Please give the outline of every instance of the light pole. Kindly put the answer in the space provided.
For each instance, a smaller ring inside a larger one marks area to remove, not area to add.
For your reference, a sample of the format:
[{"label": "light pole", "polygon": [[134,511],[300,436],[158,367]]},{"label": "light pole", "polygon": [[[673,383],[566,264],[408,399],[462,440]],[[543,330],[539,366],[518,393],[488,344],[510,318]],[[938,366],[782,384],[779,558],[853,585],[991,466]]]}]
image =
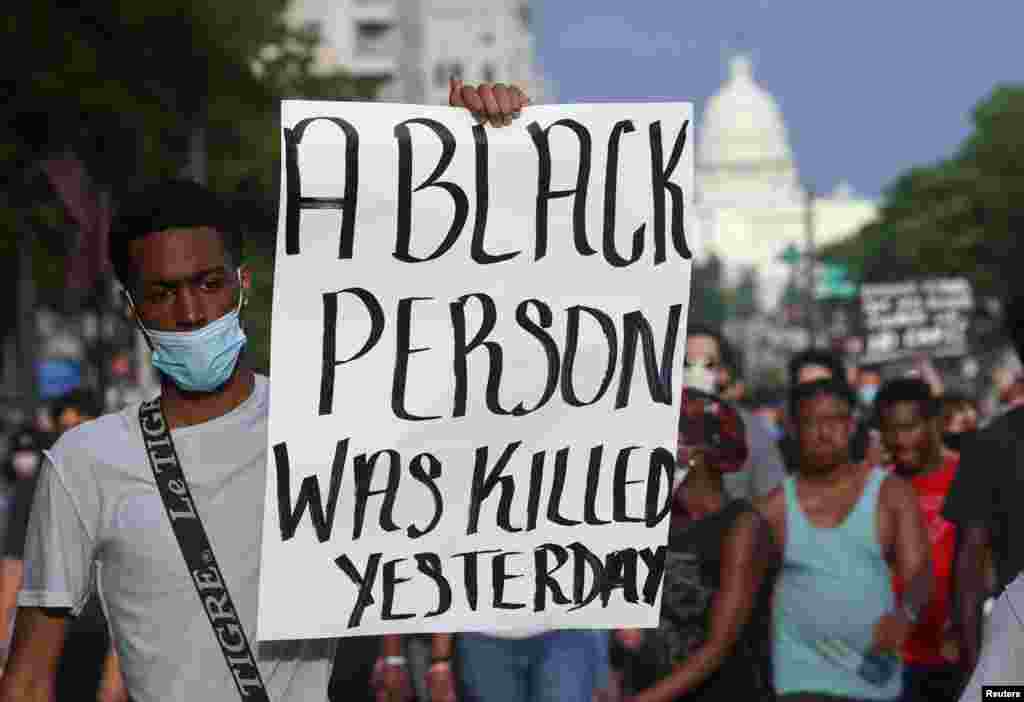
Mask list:
[{"label": "light pole", "polygon": [[806,251],[804,257],[805,287],[805,322],[809,338],[809,346],[814,347],[818,336],[818,331],[817,309],[815,297],[815,267],[816,263],[815,222],[814,212],[815,192],[811,186],[805,184],[804,191],[804,230]]}]

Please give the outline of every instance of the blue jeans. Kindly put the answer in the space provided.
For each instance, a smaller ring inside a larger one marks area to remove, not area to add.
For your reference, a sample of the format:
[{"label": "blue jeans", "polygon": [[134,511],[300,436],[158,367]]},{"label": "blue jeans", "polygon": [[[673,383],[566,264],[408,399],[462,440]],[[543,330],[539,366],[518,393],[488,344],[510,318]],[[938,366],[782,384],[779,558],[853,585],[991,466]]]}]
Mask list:
[{"label": "blue jeans", "polygon": [[595,689],[607,676],[607,653],[601,654],[601,645],[607,650],[607,639],[604,632],[567,630],[554,631],[523,639],[506,639],[471,633],[461,634],[456,638],[465,693],[469,702],[592,702]]}]

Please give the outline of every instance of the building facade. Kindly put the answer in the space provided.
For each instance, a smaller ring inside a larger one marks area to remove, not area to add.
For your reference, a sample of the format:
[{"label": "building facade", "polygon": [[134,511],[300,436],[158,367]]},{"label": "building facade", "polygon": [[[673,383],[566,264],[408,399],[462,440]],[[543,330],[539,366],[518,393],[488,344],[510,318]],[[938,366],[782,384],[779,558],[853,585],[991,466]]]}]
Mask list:
[{"label": "building facade", "polygon": [[855,195],[849,186],[841,181],[828,192],[809,194],[802,182],[789,143],[787,129],[775,98],[755,81],[750,59],[739,55],[730,61],[728,79],[708,101],[697,125],[698,147],[696,157],[696,203],[701,256],[717,254],[734,274],[744,267],[755,267],[759,275],[763,308],[774,309],[793,270],[778,257],[791,244],[804,252],[811,228],[816,249],[853,234],[877,215],[876,203]]},{"label": "building facade", "polygon": [[812,344],[821,346],[837,335],[825,318],[830,305],[817,303],[818,337],[812,341],[804,319],[793,320],[790,305],[783,304],[784,292],[791,283],[806,291],[806,259],[784,263],[782,253],[789,248],[805,254],[811,241],[816,249],[852,235],[876,216],[877,206],[873,201],[857,196],[845,182],[839,182],[826,192],[809,192],[799,174],[781,111],[772,95],[755,81],[752,62],[743,55],[730,60],[728,79],[707,102],[697,126],[695,217],[698,260],[714,254],[723,262],[728,284],[734,284],[744,269],[756,270],[761,314],[748,319],[730,319],[724,331],[743,352],[746,378],[756,385],[783,383],[780,373],[791,354]]},{"label": "building facade", "polygon": [[318,61],[321,68],[344,68],[356,76],[384,79],[381,100],[415,104],[444,104],[448,99],[448,77],[455,76],[471,82],[491,81],[518,84],[537,102],[549,102],[553,97],[550,85],[537,68],[528,0],[297,0],[290,11],[293,22],[320,22],[325,43]]}]

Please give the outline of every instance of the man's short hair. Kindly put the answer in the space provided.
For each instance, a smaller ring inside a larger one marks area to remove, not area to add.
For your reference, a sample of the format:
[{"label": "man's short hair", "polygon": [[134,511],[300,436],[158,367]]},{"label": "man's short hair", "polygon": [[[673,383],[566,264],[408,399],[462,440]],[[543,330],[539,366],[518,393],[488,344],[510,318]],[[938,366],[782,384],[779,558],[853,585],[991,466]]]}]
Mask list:
[{"label": "man's short hair", "polygon": [[917,404],[922,416],[927,419],[931,419],[937,416],[941,410],[941,403],[935,396],[927,383],[920,378],[898,378],[886,382],[879,391],[874,404],[876,417],[879,425],[884,412],[895,404],[902,402],[912,402]]},{"label": "man's short hair", "polygon": [[845,380],[841,378],[822,379],[792,385],[789,392],[789,405],[791,415],[795,422],[799,417],[799,408],[801,403],[818,396],[832,396],[846,403],[852,413],[857,404],[856,395]]},{"label": "man's short hair", "polygon": [[800,371],[804,368],[814,366],[819,366],[829,370],[833,378],[845,381],[846,375],[843,364],[837,355],[824,349],[815,349],[811,348],[796,354],[790,359],[788,366],[789,385],[794,387],[797,383]]},{"label": "man's short hair", "polygon": [[243,235],[227,202],[204,186],[188,180],[166,180],[146,186],[123,198],[111,228],[109,240],[109,256],[117,278],[127,287],[135,285],[137,275],[132,265],[129,248],[131,242],[152,233],[175,228],[211,227],[221,235],[226,253],[234,266],[240,264],[243,252]]}]

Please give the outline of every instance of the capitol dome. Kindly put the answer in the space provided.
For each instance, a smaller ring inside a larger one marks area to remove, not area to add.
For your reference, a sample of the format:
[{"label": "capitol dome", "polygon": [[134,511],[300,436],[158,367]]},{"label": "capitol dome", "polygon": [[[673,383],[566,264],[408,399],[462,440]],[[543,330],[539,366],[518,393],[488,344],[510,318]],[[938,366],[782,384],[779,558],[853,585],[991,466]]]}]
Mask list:
[{"label": "capitol dome", "polygon": [[752,64],[746,56],[736,56],[729,62],[729,80],[709,99],[704,110],[698,148],[698,165],[708,169],[736,167],[762,168],[774,162],[776,166],[792,166],[792,156],[781,112],[774,98],[754,81]]}]

